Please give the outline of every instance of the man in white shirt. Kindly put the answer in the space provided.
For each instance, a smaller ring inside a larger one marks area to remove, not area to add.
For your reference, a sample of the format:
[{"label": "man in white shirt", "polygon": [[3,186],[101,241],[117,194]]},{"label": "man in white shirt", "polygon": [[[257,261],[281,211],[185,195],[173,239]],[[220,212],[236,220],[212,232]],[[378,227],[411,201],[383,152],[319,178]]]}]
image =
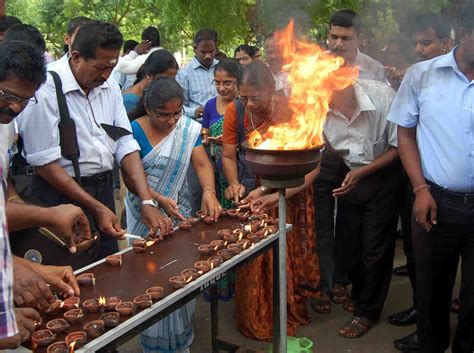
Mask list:
[{"label": "man in white shirt", "polygon": [[115,81],[109,79],[112,69],[116,65],[123,41],[122,35],[115,26],[104,22],[95,21],[81,26],[71,46],[70,59],[57,65],[56,72],[62,82],[62,87],[71,119],[74,121],[79,155],[78,161],[80,176],[78,176],[71,160],[63,157],[62,150],[67,144],[61,145],[58,127],[60,116],[53,77],[48,74],[48,80],[37,92],[38,104],[27,106],[19,122],[19,129],[24,141],[24,153],[28,163],[35,167],[35,173],[32,184],[32,194],[50,206],[71,201],[81,206],[93,222],[91,226],[100,234],[100,247],[97,253],[91,255],[91,261],[104,257],[118,250],[117,240],[125,233],[115,215],[111,171],[115,159],[122,168],[124,180],[129,189],[142,199],[142,216],[145,224],[149,225],[150,233],[155,234],[159,228],[162,234],[167,233],[171,222],[159,212],[157,203],[148,186],[138,152],[139,146],[133,138],[119,88]]}]

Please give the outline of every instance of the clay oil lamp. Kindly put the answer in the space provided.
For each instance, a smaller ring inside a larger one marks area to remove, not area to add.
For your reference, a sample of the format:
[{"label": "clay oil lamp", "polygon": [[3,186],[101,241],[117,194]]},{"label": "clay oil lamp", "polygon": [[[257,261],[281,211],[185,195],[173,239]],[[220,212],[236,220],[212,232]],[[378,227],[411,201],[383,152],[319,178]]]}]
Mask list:
[{"label": "clay oil lamp", "polygon": [[224,261],[222,257],[215,255],[217,256],[213,256],[207,259],[208,263],[212,264],[212,268],[214,268],[220,266],[223,262]]},{"label": "clay oil lamp", "polygon": [[163,298],[164,294],[164,290],[163,287],[155,286],[157,287],[151,287],[147,289],[145,293],[150,295],[152,300],[153,301],[157,301]]},{"label": "clay oil lamp", "polygon": [[197,223],[198,221],[199,223],[200,218],[196,217],[189,217],[191,218],[187,218],[185,221],[189,223],[191,223],[191,225],[193,225]]},{"label": "clay oil lamp", "polygon": [[208,244],[198,245],[198,250],[201,255],[209,255],[212,251],[212,246]]},{"label": "clay oil lamp", "polygon": [[42,329],[44,330],[39,330],[33,333],[31,337],[32,342],[36,345],[40,347],[44,347],[48,345],[53,342],[56,338],[56,336],[51,330],[47,329]]},{"label": "clay oil lamp", "polygon": [[278,226],[279,224],[279,218],[275,218],[269,217],[267,222],[272,225]]},{"label": "clay oil lamp", "polygon": [[234,256],[234,253],[227,249],[222,249],[217,252],[217,255],[221,257],[226,261],[230,259]]},{"label": "clay oil lamp", "polygon": [[79,308],[80,300],[80,298],[78,297],[72,297],[65,299],[63,302],[62,308],[67,311],[70,310]]},{"label": "clay oil lamp", "polygon": [[196,269],[186,269],[182,271],[181,274],[183,276],[187,279],[191,278],[190,282],[191,281],[194,280],[198,278],[200,274],[199,273]]},{"label": "clay oil lamp", "polygon": [[273,225],[266,227],[266,230],[268,230],[268,234],[274,234],[278,233],[279,230],[277,226]]},{"label": "clay oil lamp", "polygon": [[247,239],[251,242],[253,243],[257,243],[261,240],[260,236],[256,235],[258,234],[250,233],[252,234],[247,235]]},{"label": "clay oil lamp", "polygon": [[257,220],[253,220],[250,224],[250,231],[253,232],[253,233],[258,231],[262,225],[262,221]]},{"label": "clay oil lamp", "polygon": [[200,219],[201,219],[205,216],[205,212],[203,210],[200,210],[196,211],[196,216]]},{"label": "clay oil lamp", "polygon": [[247,249],[250,245],[251,244],[250,240],[246,239],[241,239],[243,240],[239,240],[237,243],[241,248],[243,250]]},{"label": "clay oil lamp", "polygon": [[133,303],[137,305],[140,309],[144,309],[150,307],[153,303],[152,304],[152,299],[150,294],[143,294],[136,296],[133,301]]},{"label": "clay oil lamp", "polygon": [[103,320],[95,320],[87,322],[83,327],[83,330],[92,338],[96,338],[103,334],[103,333],[105,329],[105,324]]},{"label": "clay oil lamp", "polygon": [[59,314],[64,304],[63,303],[61,300],[54,300],[54,301],[50,303],[49,307],[45,310],[45,314],[51,315],[55,315]]},{"label": "clay oil lamp", "polygon": [[209,225],[213,223],[215,223],[215,221],[213,217],[208,215],[207,215],[203,217],[203,221],[204,223]]},{"label": "clay oil lamp", "polygon": [[210,242],[210,246],[212,247],[214,251],[217,251],[223,249],[224,245],[224,240],[214,240]]},{"label": "clay oil lamp", "polygon": [[178,226],[180,230],[187,230],[191,229],[192,225],[190,222],[186,221],[183,221],[179,223]]},{"label": "clay oil lamp", "polygon": [[194,265],[195,269],[202,273],[206,273],[206,272],[210,271],[211,267],[211,265],[206,261],[197,261]]},{"label": "clay oil lamp", "polygon": [[[164,237],[168,237],[174,234],[175,231],[174,228],[170,228],[164,235]],[[154,238],[157,239],[159,238]]]},{"label": "clay oil lamp", "polygon": [[224,239],[224,236],[232,233],[233,232],[229,229],[221,229],[217,231],[218,236],[222,239]]},{"label": "clay oil lamp", "polygon": [[106,257],[106,263],[111,266],[114,267],[120,267],[122,264],[122,255],[120,254],[114,254]]},{"label": "clay oil lamp", "polygon": [[115,307],[115,311],[119,313],[121,317],[122,316],[128,316],[132,314],[134,309],[134,304],[131,302],[122,302]]},{"label": "clay oil lamp", "polygon": [[55,334],[58,334],[70,328],[70,324],[64,319],[60,318],[59,319],[55,319],[48,322],[47,321],[46,328],[50,330]]},{"label": "clay oil lamp", "polygon": [[87,336],[86,332],[81,331],[77,331],[69,334],[65,337],[65,340],[69,347],[72,348],[71,351],[74,351],[74,348],[80,348],[86,344],[87,342]]},{"label": "clay oil lamp", "polygon": [[174,289],[178,289],[183,287],[187,284],[186,279],[184,276],[173,276],[169,278],[169,282],[170,282]]},{"label": "clay oil lamp", "polygon": [[69,346],[66,341],[59,341],[49,345],[47,349],[47,353],[70,353]]},{"label": "clay oil lamp", "polygon": [[233,243],[235,244],[229,244],[227,247],[227,249],[235,255],[240,254],[242,251],[241,245]]},{"label": "clay oil lamp", "polygon": [[108,311],[114,311],[116,306],[122,302],[122,300],[115,296],[110,297],[106,298],[105,306],[105,310]]},{"label": "clay oil lamp", "polygon": [[75,324],[79,322],[82,318],[84,315],[82,309],[73,309],[66,312],[65,312],[63,316],[66,321],[71,324]]},{"label": "clay oil lamp", "polygon": [[234,209],[228,209],[226,213],[228,217],[235,218],[237,218],[240,210]]},{"label": "clay oil lamp", "polygon": [[95,286],[95,278],[93,273],[85,273],[78,275],[76,278],[80,286]]},{"label": "clay oil lamp", "polygon": [[99,303],[99,298],[91,298],[93,299],[88,299],[83,302],[83,306],[86,310],[86,311],[90,313],[94,313],[99,312],[101,305],[100,301]]},{"label": "clay oil lamp", "polygon": [[239,213],[238,216],[239,221],[244,222],[248,221],[250,215],[249,212],[244,212],[246,213]]},{"label": "clay oil lamp", "polygon": [[238,236],[236,234],[230,233],[232,234],[228,234],[224,235],[224,241],[228,243],[226,244],[232,244],[237,242]]},{"label": "clay oil lamp", "polygon": [[144,253],[146,249],[147,245],[147,244],[146,240],[142,240],[136,239],[132,241],[132,246],[133,250],[137,253]]},{"label": "clay oil lamp", "polygon": [[120,314],[117,312],[109,312],[101,315],[100,320],[102,320],[104,323],[106,328],[111,328],[116,327],[119,323]]}]

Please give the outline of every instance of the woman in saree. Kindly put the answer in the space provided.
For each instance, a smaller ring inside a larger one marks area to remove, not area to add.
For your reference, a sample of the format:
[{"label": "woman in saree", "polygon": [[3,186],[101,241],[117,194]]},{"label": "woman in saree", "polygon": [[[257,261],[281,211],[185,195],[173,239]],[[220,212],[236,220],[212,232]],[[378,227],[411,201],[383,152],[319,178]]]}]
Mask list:
[{"label": "woman in saree", "polygon": [[[183,95],[183,90],[173,78],[159,78],[153,82],[145,93],[144,102],[146,115],[135,120],[131,124],[134,137],[141,147],[141,156],[149,186],[155,199],[163,210],[171,217],[178,219],[183,219],[190,216],[189,200],[187,195],[186,172],[190,162],[193,164],[203,190],[202,209],[217,220],[220,212],[220,206],[215,196],[214,176],[211,165],[203,148],[200,136],[200,124],[182,115]],[[193,329],[191,323],[191,319],[196,303],[192,301],[177,310],[141,334],[140,342],[144,352],[158,352],[163,353],[180,352],[189,352],[189,347],[193,339]],[[125,200],[128,230],[131,233],[143,236],[148,235],[148,229],[142,222],[140,218],[140,199],[129,191]]]},{"label": "woman in saree", "polygon": [[[287,237],[288,324],[288,334],[293,336],[297,327],[310,322],[305,302],[307,297],[319,297],[319,263],[317,258],[314,225],[314,211],[312,183],[317,173],[317,169],[307,175],[303,186],[287,190],[287,223],[293,224],[293,229]],[[255,339],[267,341],[271,340],[273,327],[272,308],[273,257],[271,252],[267,252],[237,272],[236,284],[236,307],[235,314],[237,327],[245,336]],[[263,63],[255,62],[244,67],[240,88],[240,101],[245,106],[244,123],[246,137],[255,129],[263,134],[272,123],[277,123],[276,118],[287,117],[289,112],[286,100],[282,92],[275,92],[275,82],[271,72]],[[223,142],[223,159],[224,171],[230,186],[226,190],[226,197],[232,200],[243,207],[249,207],[258,212],[269,210],[271,214],[276,216],[275,192],[259,186],[244,199],[245,187],[238,178],[237,153],[238,140],[237,111],[235,104],[230,104],[225,112]]]}]

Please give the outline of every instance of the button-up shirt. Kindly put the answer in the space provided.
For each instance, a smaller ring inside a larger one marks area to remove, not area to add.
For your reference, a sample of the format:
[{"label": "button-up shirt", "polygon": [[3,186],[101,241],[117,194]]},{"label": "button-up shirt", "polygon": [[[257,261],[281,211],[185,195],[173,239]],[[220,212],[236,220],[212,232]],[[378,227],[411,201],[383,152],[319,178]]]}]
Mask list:
[{"label": "button-up shirt", "polygon": [[397,147],[396,125],[389,122],[386,118],[390,109],[390,105],[395,93],[389,86],[379,81],[367,80],[358,80],[354,85],[357,107],[353,117],[350,119],[337,110],[329,110],[324,126],[324,136],[329,148],[333,148],[351,170],[371,163],[391,147]]},{"label": "button-up shirt", "polygon": [[385,71],[383,65],[369,56],[359,51],[358,51],[357,55],[352,65],[359,67],[359,78],[362,79],[374,80],[383,82],[387,83],[385,75]]},{"label": "button-up shirt", "polygon": [[[139,150],[138,144],[134,139],[132,134],[124,136],[115,141],[108,136],[101,124],[124,128],[131,133],[131,127],[127,116],[118,84],[111,78],[99,87],[92,89],[87,96],[77,82],[72,72],[68,61],[61,61],[55,66],[55,70],[60,76],[70,115],[75,122],[80,153],[79,162],[82,177],[90,176],[112,170],[114,163],[114,156],[118,163],[128,154]],[[19,123],[19,131],[24,141],[24,152],[27,162],[33,166],[42,166],[57,160],[70,176],[75,176],[71,161],[63,158],[61,154],[58,125],[60,118],[54,82],[50,74],[47,81],[36,93],[38,103],[28,105],[18,119]]]},{"label": "button-up shirt", "polygon": [[416,128],[417,143],[421,159],[422,170],[425,178],[445,189],[460,192],[474,192],[474,81],[470,81],[460,70],[455,59],[455,50],[445,55],[413,65],[406,74],[395,98],[388,119],[400,126],[407,128]]},{"label": "button-up shirt", "polygon": [[7,124],[0,124],[0,166],[3,170],[5,175],[9,169],[10,163],[14,153],[14,145],[13,147],[15,134],[14,122]]},{"label": "button-up shirt", "polygon": [[126,55],[120,58],[115,70],[119,71],[123,75],[136,75],[139,70],[149,56],[154,52],[163,49],[160,47],[154,47],[149,50],[146,54],[139,54],[133,50]]},{"label": "button-up shirt", "polygon": [[218,61],[214,60],[210,68],[204,68],[195,56],[188,65],[180,69],[176,77],[176,80],[184,90],[184,108],[186,116],[193,118],[195,111],[199,106],[204,107],[206,102],[217,95],[217,91],[213,82],[214,78],[214,69]]},{"label": "button-up shirt", "polygon": [[[5,196],[6,184],[6,173],[0,165],[0,339],[6,338],[16,335],[18,332],[13,307],[13,270],[12,257],[8,237],[8,233],[6,219],[6,200]],[[0,151],[2,153],[7,152],[2,149]]]}]

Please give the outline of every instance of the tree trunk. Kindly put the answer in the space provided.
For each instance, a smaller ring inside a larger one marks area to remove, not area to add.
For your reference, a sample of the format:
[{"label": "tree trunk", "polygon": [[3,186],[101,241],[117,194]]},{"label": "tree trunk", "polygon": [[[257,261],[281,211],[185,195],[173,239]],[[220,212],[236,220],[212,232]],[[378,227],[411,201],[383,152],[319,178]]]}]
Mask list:
[{"label": "tree trunk", "polygon": [[6,12],[5,5],[5,0],[0,0],[0,17],[1,17],[5,16]]}]

